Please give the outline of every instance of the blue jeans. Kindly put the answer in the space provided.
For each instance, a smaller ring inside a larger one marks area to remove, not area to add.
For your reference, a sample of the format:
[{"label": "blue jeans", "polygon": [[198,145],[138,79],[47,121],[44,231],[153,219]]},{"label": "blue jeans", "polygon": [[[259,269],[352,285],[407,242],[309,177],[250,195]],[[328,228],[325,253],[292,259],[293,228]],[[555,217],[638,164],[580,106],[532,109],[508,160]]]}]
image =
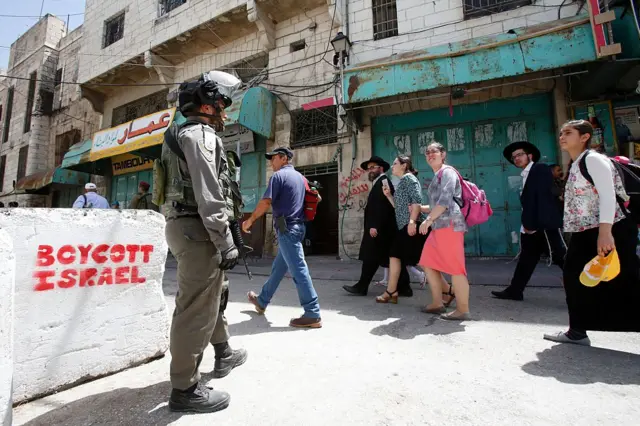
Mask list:
[{"label": "blue jeans", "polygon": [[263,308],[267,307],[278,288],[287,271],[290,271],[296,286],[301,306],[303,307],[305,312],[303,316],[309,318],[320,318],[320,310],[317,293],[314,288],[304,256],[303,246],[302,242],[304,239],[306,229],[304,224],[289,225],[288,233],[281,233],[277,231],[277,235],[279,247],[278,253],[272,265],[272,269],[271,274],[258,297],[258,302]]}]

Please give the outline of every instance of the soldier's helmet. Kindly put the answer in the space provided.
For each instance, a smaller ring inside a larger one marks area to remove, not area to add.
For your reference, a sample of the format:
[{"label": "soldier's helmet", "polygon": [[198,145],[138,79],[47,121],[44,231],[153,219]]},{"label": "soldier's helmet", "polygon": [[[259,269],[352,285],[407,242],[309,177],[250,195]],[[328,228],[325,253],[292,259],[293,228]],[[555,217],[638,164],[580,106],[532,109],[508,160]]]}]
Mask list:
[{"label": "soldier's helmet", "polygon": [[233,96],[242,84],[241,80],[229,73],[214,70],[203,74],[197,81],[187,82],[182,83],[179,88],[178,99],[179,110],[183,112],[191,110],[202,105],[211,105],[218,109],[218,101],[222,101],[225,109],[231,106]]}]

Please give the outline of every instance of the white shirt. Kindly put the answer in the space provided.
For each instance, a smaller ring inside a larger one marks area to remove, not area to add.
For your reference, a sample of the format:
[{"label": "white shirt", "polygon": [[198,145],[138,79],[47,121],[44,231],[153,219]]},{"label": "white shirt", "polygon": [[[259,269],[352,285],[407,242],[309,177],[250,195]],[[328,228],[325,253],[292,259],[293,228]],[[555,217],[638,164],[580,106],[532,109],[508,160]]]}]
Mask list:
[{"label": "white shirt", "polygon": [[[525,184],[526,186],[526,181],[530,172],[531,169],[534,164],[534,162],[530,162],[527,166],[521,173],[522,179],[523,177],[523,182],[521,194],[524,190]],[[520,232],[523,234],[525,233],[525,229],[521,224],[521,228]]]},{"label": "white shirt", "polygon": [[[94,192],[87,192],[85,195],[87,199],[86,208],[90,208],[109,209],[110,206],[107,200],[103,197]],[[73,204],[73,208],[83,208],[85,205],[85,200],[83,196],[84,195],[80,195]]]}]

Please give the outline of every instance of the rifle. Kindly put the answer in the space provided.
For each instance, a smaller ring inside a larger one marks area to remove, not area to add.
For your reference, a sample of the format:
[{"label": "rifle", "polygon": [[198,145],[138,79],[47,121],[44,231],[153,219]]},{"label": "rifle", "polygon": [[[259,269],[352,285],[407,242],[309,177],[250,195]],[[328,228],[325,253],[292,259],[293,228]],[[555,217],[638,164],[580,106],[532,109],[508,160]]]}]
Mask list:
[{"label": "rifle", "polygon": [[238,250],[239,254],[243,261],[246,271],[249,280],[252,280],[252,274],[249,268],[247,260],[247,255],[253,251],[251,247],[244,244],[240,226],[237,220],[234,220],[229,223],[232,236],[234,243]]}]

